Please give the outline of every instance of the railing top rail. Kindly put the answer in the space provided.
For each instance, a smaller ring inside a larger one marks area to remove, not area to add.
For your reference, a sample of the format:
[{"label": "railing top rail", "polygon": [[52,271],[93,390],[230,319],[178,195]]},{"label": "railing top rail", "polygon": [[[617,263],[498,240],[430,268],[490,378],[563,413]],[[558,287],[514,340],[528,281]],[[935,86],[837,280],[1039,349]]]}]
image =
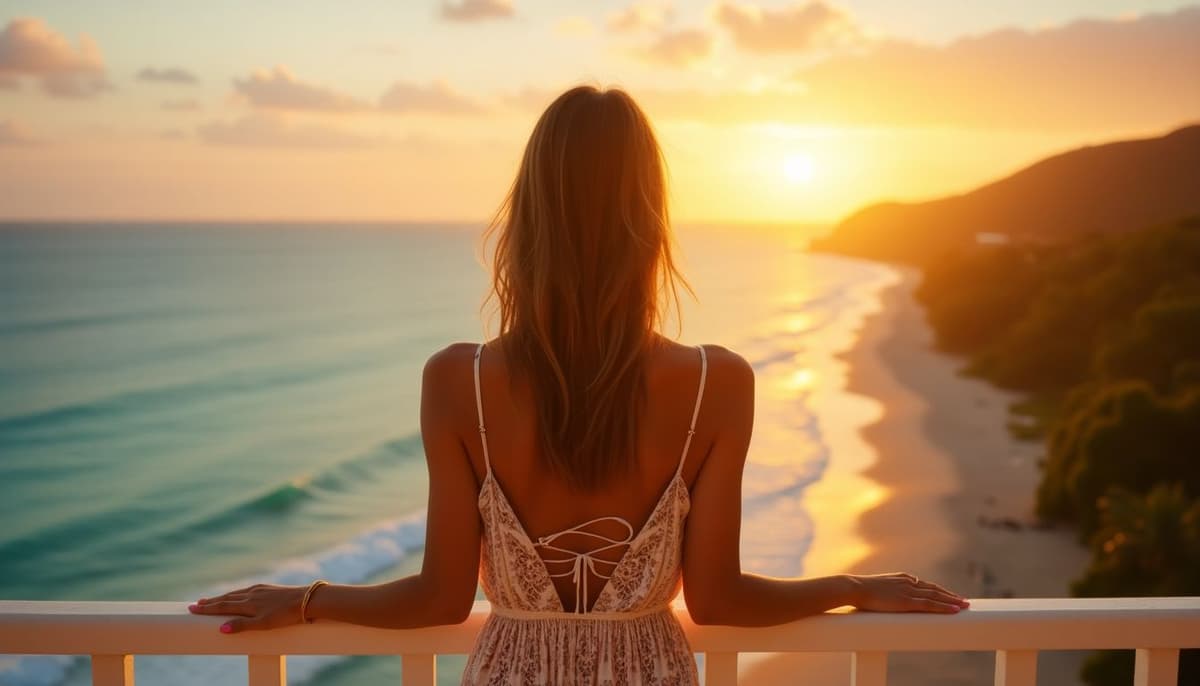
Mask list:
[{"label": "railing top rail", "polygon": [[[1200,597],[1151,598],[974,599],[971,608],[954,615],[836,611],[778,626],[752,629],[720,626],[696,626],[682,608],[676,611],[696,652],[1036,650],[1122,648],[1200,648]],[[325,622],[270,631],[225,635],[216,631],[223,618],[189,614],[182,602],[150,602],[0,601],[0,654],[460,654],[468,652],[490,608],[486,602],[478,602],[466,623],[413,630],[385,630]]]}]

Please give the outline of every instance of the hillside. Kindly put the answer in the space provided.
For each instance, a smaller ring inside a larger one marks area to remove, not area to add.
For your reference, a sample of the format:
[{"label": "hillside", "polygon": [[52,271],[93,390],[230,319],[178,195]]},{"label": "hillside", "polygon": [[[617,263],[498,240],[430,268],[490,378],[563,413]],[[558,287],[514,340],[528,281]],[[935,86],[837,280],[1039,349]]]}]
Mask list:
[{"label": "hillside", "polygon": [[1019,240],[1053,241],[1079,234],[1120,231],[1160,224],[1200,212],[1200,125],[1192,125],[1158,138],[1124,141],[1077,149],[1044,159],[1007,177],[963,194],[920,203],[882,202],[857,211],[839,223],[829,235],[813,242],[813,249],[872,258],[923,264],[946,250],[973,241],[975,234],[984,232],[1005,234]]}]

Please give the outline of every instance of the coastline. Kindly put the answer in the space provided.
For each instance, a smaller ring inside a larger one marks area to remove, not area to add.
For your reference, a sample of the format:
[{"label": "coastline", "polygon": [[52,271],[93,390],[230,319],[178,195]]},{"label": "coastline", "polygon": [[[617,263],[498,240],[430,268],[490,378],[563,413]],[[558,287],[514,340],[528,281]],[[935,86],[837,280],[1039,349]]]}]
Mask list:
[{"label": "coastline", "polygon": [[[823,554],[819,531],[814,546],[813,564],[804,570],[807,577],[844,572],[866,574],[907,570],[970,597],[1068,597],[1068,583],[1082,572],[1089,555],[1068,528],[1044,529],[1034,526],[1033,507],[1042,444],[1015,440],[1007,430],[1008,406],[1017,396],[958,373],[961,361],[934,350],[933,334],[913,293],[920,277],[916,269],[898,268],[902,280],[881,292],[881,309],[866,318],[854,346],[840,357],[849,365],[845,391],[872,399],[884,409],[880,418],[860,429],[861,437],[875,455],[872,464],[860,474],[880,486],[884,497],[860,516],[856,528],[870,549],[848,565],[832,563],[837,558],[828,539]],[[993,683],[994,653],[895,653],[889,654],[888,683],[902,686]],[[741,671],[745,683],[786,684],[800,680],[811,686],[848,684],[851,655],[845,654],[780,654],[749,662]],[[1067,651],[1039,654],[1039,682],[1071,686],[1078,683],[1078,666],[1087,652]],[[821,481],[804,498],[823,499]]]}]

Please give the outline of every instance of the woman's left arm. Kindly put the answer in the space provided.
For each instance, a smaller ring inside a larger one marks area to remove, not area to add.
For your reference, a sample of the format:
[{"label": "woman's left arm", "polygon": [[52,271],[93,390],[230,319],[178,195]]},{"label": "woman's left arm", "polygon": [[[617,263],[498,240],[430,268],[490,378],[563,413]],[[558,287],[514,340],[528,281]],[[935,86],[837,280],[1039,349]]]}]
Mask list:
[{"label": "woman's left arm", "polygon": [[[421,428],[429,475],[429,496],[423,565],[420,573],[390,582],[372,585],[349,585],[331,584],[319,587],[311,596],[305,615],[310,619],[325,619],[361,625],[399,629],[458,623],[467,619],[473,605],[478,576],[482,524],[477,510],[478,484],[462,439],[454,429],[456,414],[462,410],[453,380],[469,362],[451,346],[429,358],[422,379]],[[273,628],[300,623],[300,604],[306,587],[256,585],[200,601],[189,608],[196,614],[240,615],[221,627],[224,633]]]}]

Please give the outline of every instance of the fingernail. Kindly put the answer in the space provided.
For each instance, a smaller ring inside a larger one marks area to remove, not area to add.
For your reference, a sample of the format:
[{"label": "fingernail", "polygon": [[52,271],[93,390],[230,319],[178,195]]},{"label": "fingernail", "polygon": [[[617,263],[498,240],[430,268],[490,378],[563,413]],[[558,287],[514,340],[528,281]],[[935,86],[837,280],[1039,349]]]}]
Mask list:
[{"label": "fingernail", "polygon": [[190,611],[194,611],[198,609],[198,605],[195,603],[188,605],[188,610]]},{"label": "fingernail", "polygon": [[232,633],[232,627],[231,623],[227,622],[220,626],[220,631],[223,633]]}]

